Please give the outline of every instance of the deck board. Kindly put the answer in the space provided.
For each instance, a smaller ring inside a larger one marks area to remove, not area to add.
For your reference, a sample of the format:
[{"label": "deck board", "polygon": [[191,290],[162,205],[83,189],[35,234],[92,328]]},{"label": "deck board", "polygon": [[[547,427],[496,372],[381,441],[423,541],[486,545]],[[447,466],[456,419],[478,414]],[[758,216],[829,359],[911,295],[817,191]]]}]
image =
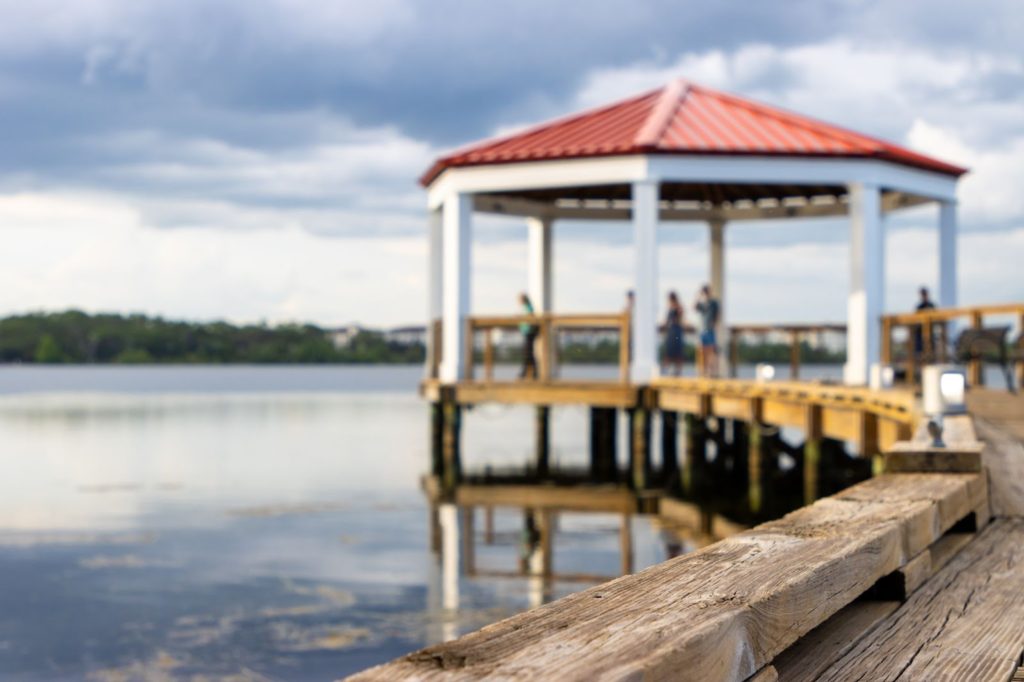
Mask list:
[{"label": "deck board", "polygon": [[1017,669],[1024,644],[1024,519],[1001,519],[993,522],[906,602],[818,678],[822,680],[1009,680]]}]

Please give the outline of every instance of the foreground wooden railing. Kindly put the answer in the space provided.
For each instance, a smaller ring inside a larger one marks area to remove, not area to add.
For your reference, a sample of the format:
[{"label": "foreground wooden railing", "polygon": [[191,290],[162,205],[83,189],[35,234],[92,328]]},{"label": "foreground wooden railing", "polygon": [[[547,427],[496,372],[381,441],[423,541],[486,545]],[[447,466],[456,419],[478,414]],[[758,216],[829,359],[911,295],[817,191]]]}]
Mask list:
[{"label": "foreground wooden railing", "polygon": [[502,316],[474,316],[467,319],[465,374],[467,379],[474,379],[476,334],[483,333],[483,372],[485,380],[490,381],[494,379],[495,352],[494,335],[495,330],[519,329],[523,324],[537,327],[535,354],[537,362],[537,379],[548,382],[553,378],[558,361],[558,333],[565,331],[612,331],[617,333],[619,344],[619,355],[618,364],[620,381],[625,382],[629,380],[630,318],[628,312],[613,314],[549,314]]},{"label": "foreground wooden railing", "polygon": [[[887,473],[760,526],[694,552],[509,618],[456,640],[425,649],[356,676],[359,680],[546,679],[666,679],[741,680],[760,673],[773,680],[783,672],[802,672],[809,680],[839,659],[880,620],[925,583],[964,543],[959,536],[979,531],[990,519],[988,487],[969,416],[947,420],[947,455],[936,461],[928,455],[931,449],[922,439],[896,448],[889,458],[894,468],[913,473]],[[868,595],[896,604],[881,616],[867,619],[853,602]],[[819,626],[842,630],[843,636],[793,646]],[[958,664],[977,667],[977,661],[969,660]],[[916,632],[900,633],[912,640]]]},{"label": "foreground wooden railing", "polygon": [[[916,383],[919,365],[925,362],[947,362],[951,360],[948,322],[967,319],[973,329],[984,329],[986,316],[1012,316],[1018,324],[1018,329],[1024,335],[1024,303],[1005,304],[933,309],[917,312],[882,316],[881,360],[884,365],[895,365],[893,338],[893,331],[901,326],[907,330],[906,347],[902,363],[908,383]],[[968,380],[973,385],[983,385],[983,360],[976,359],[968,362]],[[1019,385],[1024,383],[1024,362],[1017,362],[1017,380]],[[922,351],[919,355],[915,346],[917,331],[921,332]]]}]

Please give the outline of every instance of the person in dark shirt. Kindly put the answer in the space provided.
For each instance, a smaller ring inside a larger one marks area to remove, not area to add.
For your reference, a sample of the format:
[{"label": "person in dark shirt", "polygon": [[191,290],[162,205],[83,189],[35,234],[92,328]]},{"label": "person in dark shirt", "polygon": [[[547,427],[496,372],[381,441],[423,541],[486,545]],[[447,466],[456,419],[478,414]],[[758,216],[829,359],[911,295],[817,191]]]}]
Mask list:
[{"label": "person in dark shirt", "polygon": [[[928,287],[921,286],[919,290],[919,302],[916,307],[916,311],[919,312],[936,308],[930,298]],[[918,325],[914,327],[914,345],[915,353],[919,358],[922,356],[924,348],[924,329],[925,325]],[[927,330],[929,336],[929,340],[933,340],[932,333],[932,325],[928,323]]]},{"label": "person in dark shirt", "polygon": [[715,329],[719,318],[719,302],[711,296],[711,290],[709,285],[704,285],[701,289],[694,309],[701,315],[702,323],[702,330],[700,334],[700,340],[702,351],[702,376],[716,376],[718,364],[717,351],[717,342]]},{"label": "person in dark shirt", "polygon": [[683,308],[675,291],[668,294],[668,311],[665,323],[664,361],[666,372],[676,376],[681,375],[684,358],[684,347]]}]

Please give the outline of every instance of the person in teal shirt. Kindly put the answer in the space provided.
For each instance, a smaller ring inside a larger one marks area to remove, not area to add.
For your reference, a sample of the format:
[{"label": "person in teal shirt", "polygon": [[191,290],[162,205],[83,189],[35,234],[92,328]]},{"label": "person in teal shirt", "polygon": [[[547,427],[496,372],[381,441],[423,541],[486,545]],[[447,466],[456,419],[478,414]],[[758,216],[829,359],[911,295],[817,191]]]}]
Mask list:
[{"label": "person in teal shirt", "polygon": [[[524,338],[523,355],[523,362],[520,374],[520,379],[528,378],[536,379],[538,374],[535,350],[535,343],[539,330],[536,325],[524,321],[518,326]],[[526,293],[520,293],[520,300],[523,314],[530,317],[535,314],[531,301]]]}]

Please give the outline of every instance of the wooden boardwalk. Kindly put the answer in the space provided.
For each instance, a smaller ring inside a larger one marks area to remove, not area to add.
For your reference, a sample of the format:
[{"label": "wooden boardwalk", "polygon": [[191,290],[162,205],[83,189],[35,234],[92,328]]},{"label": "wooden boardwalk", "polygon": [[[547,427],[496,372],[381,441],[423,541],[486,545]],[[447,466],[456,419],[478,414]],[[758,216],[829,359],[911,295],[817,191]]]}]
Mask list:
[{"label": "wooden boardwalk", "polygon": [[[978,391],[970,399],[977,416],[947,419],[948,449],[964,453],[965,471],[950,471],[946,460],[942,472],[887,473],[703,549],[573,595],[357,675],[358,680],[433,679],[542,679],[847,680],[947,679],[1012,680],[1024,651],[1024,508],[1024,441],[1019,434],[1016,396]],[[983,468],[968,456],[980,457],[972,423],[984,445]]]}]

